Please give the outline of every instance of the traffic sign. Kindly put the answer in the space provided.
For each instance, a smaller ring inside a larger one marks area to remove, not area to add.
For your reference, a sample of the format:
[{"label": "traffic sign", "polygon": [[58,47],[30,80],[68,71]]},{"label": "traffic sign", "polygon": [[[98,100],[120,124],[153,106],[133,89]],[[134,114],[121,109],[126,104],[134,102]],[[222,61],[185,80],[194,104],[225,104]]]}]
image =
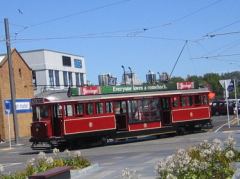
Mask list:
[{"label": "traffic sign", "polygon": [[230,93],[231,92],[234,90],[234,81],[232,79],[228,85],[227,89]]}]

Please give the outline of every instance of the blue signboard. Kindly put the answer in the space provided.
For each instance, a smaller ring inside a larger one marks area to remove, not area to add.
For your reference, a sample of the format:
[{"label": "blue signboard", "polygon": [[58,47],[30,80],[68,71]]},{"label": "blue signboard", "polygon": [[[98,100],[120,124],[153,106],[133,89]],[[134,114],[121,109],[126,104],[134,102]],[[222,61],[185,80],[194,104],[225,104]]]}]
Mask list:
[{"label": "blue signboard", "polygon": [[82,68],[82,61],[78,59],[74,59],[74,67],[77,68]]},{"label": "blue signboard", "polygon": [[228,91],[231,92],[234,90],[234,82],[235,81],[231,80],[227,88]]},{"label": "blue signboard", "polygon": [[[32,112],[31,103],[31,99],[16,99],[16,112],[19,113],[30,113]],[[10,112],[10,115],[13,111],[12,110],[12,101],[10,100],[4,100],[5,110],[5,114],[9,114],[7,113]]]}]

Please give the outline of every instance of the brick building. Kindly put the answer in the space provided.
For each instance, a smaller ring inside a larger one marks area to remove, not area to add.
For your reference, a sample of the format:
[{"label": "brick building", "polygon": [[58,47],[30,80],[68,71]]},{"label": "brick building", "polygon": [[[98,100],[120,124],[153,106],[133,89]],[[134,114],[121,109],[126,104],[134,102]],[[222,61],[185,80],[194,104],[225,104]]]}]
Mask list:
[{"label": "brick building", "polygon": [[[15,48],[12,51],[12,60],[13,66],[14,80],[16,92],[16,105],[17,117],[19,128],[19,137],[23,137],[30,136],[30,126],[32,119],[30,100],[33,96],[32,75],[32,70],[27,64]],[[0,56],[0,101],[1,99],[0,108],[0,138],[4,139],[8,139],[8,116],[6,112],[7,104],[8,102],[11,106],[10,80],[9,82],[9,71],[7,57],[6,55]],[[14,138],[14,132],[13,117],[10,111],[11,134],[11,138]]]}]

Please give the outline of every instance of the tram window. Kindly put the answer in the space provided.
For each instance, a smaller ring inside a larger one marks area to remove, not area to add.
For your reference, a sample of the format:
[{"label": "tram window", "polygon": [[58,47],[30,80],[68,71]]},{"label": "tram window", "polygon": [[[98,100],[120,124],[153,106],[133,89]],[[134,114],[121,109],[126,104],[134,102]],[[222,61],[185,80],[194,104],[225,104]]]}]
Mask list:
[{"label": "tram window", "polygon": [[169,109],[169,102],[168,98],[161,98],[162,109],[166,110]]},{"label": "tram window", "polygon": [[159,100],[157,99],[153,99],[151,105],[151,114],[152,120],[154,120],[159,119],[160,121],[160,117],[159,106]]},{"label": "tram window", "polygon": [[62,118],[62,105],[58,104],[55,104],[53,107],[53,111],[54,109],[53,114],[54,118]]},{"label": "tram window", "polygon": [[106,107],[105,105],[106,109],[106,113],[112,113],[113,109],[112,111],[112,102],[107,102],[105,103]]},{"label": "tram window", "polygon": [[92,115],[93,113],[93,103],[88,103],[87,106],[87,112],[86,110],[87,115]]},{"label": "tram window", "polygon": [[200,105],[201,103],[200,95],[197,95],[193,98],[195,98],[195,105]]},{"label": "tram window", "polygon": [[115,102],[114,107],[114,113],[117,114],[123,114],[124,113],[125,115],[126,111],[126,101],[122,101],[118,102]]},{"label": "tram window", "polygon": [[73,116],[73,108],[71,104],[67,104],[66,106],[65,104],[65,116],[69,117]]},{"label": "tram window", "polygon": [[138,120],[138,114],[137,116],[138,109],[137,111],[138,105],[136,100],[130,100],[132,101],[128,101],[128,106],[129,118],[133,120],[136,120],[134,119]]},{"label": "tram window", "polygon": [[183,107],[187,106],[187,102],[186,97],[181,97],[181,106]]},{"label": "tram window", "polygon": [[103,114],[103,103],[96,103],[96,106],[97,114]]},{"label": "tram window", "polygon": [[120,114],[120,102],[116,102],[114,105],[114,113],[116,114]]},{"label": "tram window", "polygon": [[176,97],[173,97],[172,101],[173,99],[172,103],[173,108],[174,107],[178,107],[178,103],[179,103],[178,97],[174,96]]},{"label": "tram window", "polygon": [[143,102],[143,112],[144,120],[148,121],[149,120],[151,119],[151,101],[148,99],[144,99]]},{"label": "tram window", "polygon": [[39,121],[43,119],[43,118],[47,118],[49,116],[48,107],[49,106],[37,106],[33,108],[33,120],[35,121]]},{"label": "tram window", "polygon": [[81,103],[79,103],[75,105],[76,116],[77,115],[83,115],[84,111],[84,105]]},{"label": "tram window", "polygon": [[142,108],[143,110],[142,104],[142,100],[129,100],[128,103],[128,109],[129,121],[130,123],[134,123],[138,122],[142,120],[142,115],[143,113]]},{"label": "tram window", "polygon": [[122,101],[121,104],[120,112],[125,113],[126,113],[127,109],[126,110],[127,104],[126,106],[126,101]]},{"label": "tram window", "polygon": [[203,95],[202,98],[202,104],[208,104],[208,100],[206,95]]},{"label": "tram window", "polygon": [[41,106],[40,109],[40,118],[47,118],[48,116],[48,106]]},{"label": "tram window", "polygon": [[189,106],[193,106],[193,97],[191,96],[188,97],[189,105]]},{"label": "tram window", "polygon": [[[158,109],[159,103],[160,102],[156,99],[145,99],[143,102],[143,106],[144,106],[143,110],[143,114],[144,120],[153,120],[160,119],[160,113]],[[168,107],[168,103],[164,103],[167,105]],[[167,101],[166,99],[165,102]]]}]

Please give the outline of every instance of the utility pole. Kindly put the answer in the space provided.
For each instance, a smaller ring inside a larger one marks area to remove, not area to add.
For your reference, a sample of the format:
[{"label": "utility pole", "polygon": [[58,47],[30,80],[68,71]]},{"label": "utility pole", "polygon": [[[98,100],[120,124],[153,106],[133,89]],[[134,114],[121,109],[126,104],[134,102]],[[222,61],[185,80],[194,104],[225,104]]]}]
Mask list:
[{"label": "utility pole", "polygon": [[8,19],[6,18],[4,18],[5,31],[6,39],[6,43],[8,60],[9,74],[10,85],[11,97],[12,105],[13,121],[14,125],[15,143],[17,144],[19,143],[19,139],[18,123],[16,111],[16,96],[14,80],[13,65],[12,63],[11,52],[10,40],[9,29]]}]

